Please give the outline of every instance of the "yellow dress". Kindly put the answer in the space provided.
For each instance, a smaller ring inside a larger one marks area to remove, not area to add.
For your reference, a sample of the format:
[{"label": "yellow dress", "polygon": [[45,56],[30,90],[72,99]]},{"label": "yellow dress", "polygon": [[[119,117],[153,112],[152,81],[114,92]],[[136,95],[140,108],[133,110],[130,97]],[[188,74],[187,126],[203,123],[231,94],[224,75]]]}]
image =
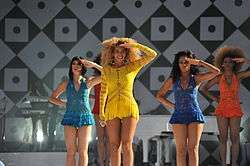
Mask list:
[{"label": "yellow dress", "polygon": [[137,60],[119,68],[115,68],[110,66],[104,66],[101,76],[101,80],[100,103],[100,112],[99,114],[101,119],[107,121],[116,118],[135,117],[133,118],[139,119],[139,111],[138,106],[134,98],[133,93],[134,80],[140,69],[151,61],[156,57],[157,53],[152,49],[140,44],[136,44],[135,46],[146,55]]}]

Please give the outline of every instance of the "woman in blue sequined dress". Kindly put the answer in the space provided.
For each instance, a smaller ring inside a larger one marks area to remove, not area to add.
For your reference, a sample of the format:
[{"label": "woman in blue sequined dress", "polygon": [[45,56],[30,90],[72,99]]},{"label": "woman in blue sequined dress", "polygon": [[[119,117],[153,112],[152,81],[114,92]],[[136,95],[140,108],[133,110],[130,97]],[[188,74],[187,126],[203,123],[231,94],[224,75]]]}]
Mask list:
[{"label": "woman in blue sequined dress", "polygon": [[[86,68],[96,68],[102,71],[102,67],[90,61],[85,60],[79,57],[73,57],[70,64],[69,71],[69,79],[59,84],[56,90],[54,90],[49,100],[51,103],[62,106],[66,106],[66,111],[63,118],[61,124],[64,125],[64,132],[65,140],[67,151],[67,156],[66,158],[67,166],[75,166],[75,155],[77,151],[79,154],[79,159],[78,166],[88,166],[88,145],[89,139],[91,135],[91,126],[94,125],[94,118],[90,108],[89,100],[89,96],[90,90],[94,85],[99,84],[101,79],[99,77],[95,77],[85,78]],[[62,101],[59,97],[63,92],[66,92],[67,102]]]},{"label": "woman in blue sequined dress", "polygon": [[[211,79],[218,75],[220,71],[219,69],[201,60],[195,59],[195,55],[188,51],[182,51],[177,53],[174,60],[171,75],[165,82],[158,92],[156,97],[166,108],[174,109],[174,112],[170,120],[170,124],[172,124],[174,137],[176,144],[176,156],[177,166],[184,166],[188,165],[192,166],[198,166],[199,161],[198,156],[198,152],[199,144],[204,124],[204,117],[199,107],[197,99],[198,88],[203,81],[206,81]],[[175,103],[173,103],[165,97],[165,96],[168,91],[174,92]],[[210,71],[203,73],[199,73],[197,66],[205,67]],[[186,162],[186,153],[188,150],[188,164]]]}]

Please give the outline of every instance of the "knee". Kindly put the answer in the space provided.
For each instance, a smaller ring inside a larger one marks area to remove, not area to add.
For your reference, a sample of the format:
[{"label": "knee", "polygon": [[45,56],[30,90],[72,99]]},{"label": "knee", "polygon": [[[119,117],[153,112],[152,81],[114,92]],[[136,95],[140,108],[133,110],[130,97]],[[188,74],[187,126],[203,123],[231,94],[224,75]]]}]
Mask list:
[{"label": "knee", "polygon": [[115,153],[119,151],[120,151],[120,145],[122,144],[118,143],[112,142],[114,143],[110,142],[109,147],[110,145],[110,151],[111,153]]},{"label": "knee", "polygon": [[234,144],[239,143],[239,133],[235,134],[234,134],[230,136],[230,139],[233,145]]},{"label": "knee", "polygon": [[226,135],[219,135],[219,140],[221,144],[226,144],[228,139],[228,136]]},{"label": "knee", "polygon": [[124,152],[128,152],[132,151],[132,141],[122,141],[122,149]]},{"label": "knee", "polygon": [[71,157],[75,156],[76,152],[77,152],[76,148],[68,148],[67,151],[67,156],[73,156]]},{"label": "knee", "polygon": [[184,146],[177,146],[176,149],[176,154],[180,157],[186,157],[186,153],[187,151],[186,146],[182,145]]},{"label": "knee", "polygon": [[194,154],[198,153],[199,147],[199,145],[188,145],[188,153],[190,154]]}]

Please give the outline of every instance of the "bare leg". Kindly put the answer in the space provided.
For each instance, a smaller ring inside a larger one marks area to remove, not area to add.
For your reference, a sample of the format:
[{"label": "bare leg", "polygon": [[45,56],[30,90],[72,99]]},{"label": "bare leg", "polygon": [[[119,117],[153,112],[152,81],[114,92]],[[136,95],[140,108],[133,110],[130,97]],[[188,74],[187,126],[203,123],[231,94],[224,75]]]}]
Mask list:
[{"label": "bare leg", "polygon": [[130,117],[126,118],[123,118],[122,121],[122,129],[121,133],[122,137],[122,147],[124,154],[123,161],[123,165],[129,166],[133,166],[134,160],[133,150],[132,146],[133,138],[135,134],[136,129],[138,120],[134,118]]},{"label": "bare leg", "polygon": [[217,116],[217,121],[219,132],[220,136],[219,134],[220,148],[220,152],[221,162],[222,166],[226,166],[226,157],[227,145],[228,135],[229,119],[224,117]]},{"label": "bare leg", "polygon": [[199,164],[199,146],[200,140],[202,133],[204,125],[203,123],[192,123],[188,125],[188,147],[189,165],[192,166],[198,166]]},{"label": "bare leg", "polygon": [[240,137],[239,131],[240,133],[240,128],[241,118],[239,117],[234,117],[229,119],[230,131],[230,138],[232,143],[232,147],[231,151],[232,155],[232,166],[238,166],[237,162],[239,154],[239,143],[240,145],[239,141]]},{"label": "bare leg", "polygon": [[99,121],[100,120],[99,115],[95,115],[96,129],[98,140],[98,162],[99,166],[104,166],[105,164],[105,160],[108,160],[108,149],[106,148],[108,143],[106,132],[106,128],[105,127],[101,127]]},{"label": "bare leg", "polygon": [[66,165],[69,166],[75,166],[76,161],[75,160],[75,156],[77,149],[76,141],[77,137],[77,129],[75,127],[69,126],[64,126],[64,130],[65,142],[67,150]]},{"label": "bare leg", "polygon": [[84,126],[78,129],[78,147],[79,159],[78,166],[87,166],[88,164],[88,146],[91,135],[91,126]]},{"label": "bare leg", "polygon": [[173,130],[176,146],[176,156],[177,166],[185,166],[187,165],[186,160],[187,144],[187,125],[183,124],[173,124]]},{"label": "bare leg", "polygon": [[121,164],[121,120],[117,118],[116,118],[109,121],[107,121],[107,131],[109,140],[110,152],[111,165],[114,166],[120,166]]}]

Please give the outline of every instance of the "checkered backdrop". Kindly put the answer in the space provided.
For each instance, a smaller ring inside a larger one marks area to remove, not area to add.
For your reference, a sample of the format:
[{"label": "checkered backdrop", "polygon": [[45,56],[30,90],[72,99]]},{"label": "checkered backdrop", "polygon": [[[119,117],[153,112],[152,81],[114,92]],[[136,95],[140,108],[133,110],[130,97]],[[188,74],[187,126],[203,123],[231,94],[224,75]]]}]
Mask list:
[{"label": "checkered backdrop", "polygon": [[[19,115],[20,109],[19,105],[23,103],[23,99],[31,92],[44,96],[49,96],[58,83],[67,75],[68,65],[72,56],[79,55],[91,60],[100,52],[100,41],[114,36],[121,37],[131,37],[144,44],[148,45],[159,53],[159,57],[149,65],[142,69],[135,83],[135,95],[138,101],[141,114],[172,114],[171,110],[166,109],[153,97],[170,73],[173,54],[180,50],[191,49],[201,59],[212,62],[214,53],[220,46],[229,45],[241,47],[249,58],[250,52],[250,0],[127,0],[0,0],[0,7],[0,82],[1,96],[7,100],[6,112],[8,110],[7,119]],[[249,79],[242,80],[240,95],[245,116],[242,122],[242,126],[247,128],[250,113],[248,109],[250,105],[249,97],[250,83]],[[208,115],[214,110],[215,104],[208,100],[200,93],[199,100],[204,114]],[[250,138],[247,130],[243,130],[242,139],[244,141]],[[169,98],[173,99],[172,94],[168,94]],[[21,114],[18,119],[22,118]]]}]

